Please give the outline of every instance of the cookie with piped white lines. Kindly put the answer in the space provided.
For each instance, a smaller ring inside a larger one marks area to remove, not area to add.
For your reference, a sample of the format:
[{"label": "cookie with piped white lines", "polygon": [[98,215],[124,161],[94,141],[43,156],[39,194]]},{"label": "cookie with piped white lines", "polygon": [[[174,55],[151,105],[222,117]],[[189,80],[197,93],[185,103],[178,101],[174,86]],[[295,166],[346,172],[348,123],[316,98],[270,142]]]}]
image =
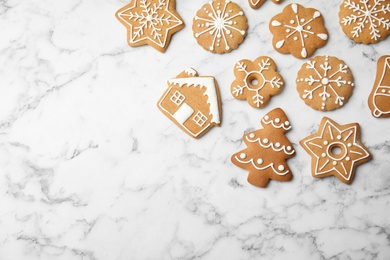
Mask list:
[{"label": "cookie with piped white lines", "polygon": [[270,22],[269,27],[270,30],[273,35],[273,45],[275,50],[286,55],[290,53],[297,58],[308,58],[314,53],[316,49],[323,47],[326,43],[328,39],[328,32],[324,24],[324,20],[320,12],[313,8],[306,8],[298,4],[293,3],[285,7],[282,12],[273,17]]},{"label": "cookie with piped white lines", "polygon": [[[265,2],[265,0],[248,0],[249,4],[252,7],[250,8],[256,9],[260,8]],[[274,1],[272,2],[276,4],[280,4],[284,1],[282,0],[271,0]]]},{"label": "cookie with piped white lines", "polygon": [[242,9],[235,3],[230,0],[215,0],[209,2],[201,7],[196,14],[193,20],[193,25],[192,27],[194,36],[198,43],[200,45],[205,49],[211,52],[221,54],[229,52],[239,47],[238,46],[243,42],[246,35],[248,26],[246,17]]}]

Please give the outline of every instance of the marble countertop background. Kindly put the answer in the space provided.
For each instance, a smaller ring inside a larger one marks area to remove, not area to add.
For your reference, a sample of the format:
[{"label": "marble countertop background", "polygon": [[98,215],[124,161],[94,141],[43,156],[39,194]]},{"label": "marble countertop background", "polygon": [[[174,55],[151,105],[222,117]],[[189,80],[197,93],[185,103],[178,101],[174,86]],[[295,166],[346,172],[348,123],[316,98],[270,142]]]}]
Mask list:
[{"label": "marble countertop background", "polygon": [[[131,48],[127,45],[125,28],[115,18],[114,13],[128,2],[124,0],[68,0],[64,1],[34,0],[2,0],[0,6],[0,260],[64,259],[69,260],[177,259],[390,259],[390,119],[374,119],[366,103],[374,81],[377,58],[390,52],[390,38],[375,45],[355,44],[346,37],[338,23],[338,9],[341,1],[295,1],[307,7],[315,7],[322,12],[330,37],[328,44],[314,55],[332,55],[344,60],[350,67],[355,78],[355,87],[352,97],[343,108],[327,113],[313,110],[300,99],[295,88],[295,76],[304,61],[274,51],[271,42],[272,36],[268,29],[268,20],[292,1],[287,0],[280,6],[268,1],[258,10],[252,10],[246,0],[237,0],[247,15],[249,22],[248,37],[238,49],[228,54],[216,55],[203,50],[192,36],[192,19],[196,12],[206,1],[177,0],[177,10],[186,23],[185,28],[174,35],[166,53],[160,53],[150,47]],[[293,127],[287,135],[298,155],[288,161],[294,175],[293,181],[284,183],[271,181],[267,189],[256,188],[246,182],[247,172],[230,163],[230,156],[246,146],[241,141],[243,133],[260,127],[260,118],[276,106],[284,109]],[[189,137],[163,115],[155,105],[166,87],[166,81],[188,67],[193,67],[202,75],[214,75],[219,84],[223,106],[222,126],[212,129],[199,140]],[[310,172],[310,157],[298,144],[299,140],[315,131],[324,115],[342,124],[357,122],[361,125],[363,142],[373,154],[373,160],[358,167],[353,185],[347,186],[335,178],[313,179]],[[269,55],[274,59],[286,82],[285,89],[263,109],[255,109],[231,96],[230,85],[234,79],[233,66],[240,59],[253,59],[262,55]]]}]

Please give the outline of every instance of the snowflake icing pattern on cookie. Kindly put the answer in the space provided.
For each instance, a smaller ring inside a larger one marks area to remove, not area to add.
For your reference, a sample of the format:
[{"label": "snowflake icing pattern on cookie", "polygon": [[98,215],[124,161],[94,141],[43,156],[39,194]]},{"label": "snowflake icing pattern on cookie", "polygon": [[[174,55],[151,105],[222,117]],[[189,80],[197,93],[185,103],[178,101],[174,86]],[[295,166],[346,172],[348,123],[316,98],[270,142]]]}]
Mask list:
[{"label": "snowflake icing pattern on cookie", "polygon": [[122,8],[117,13],[117,18],[129,29],[128,38],[128,42],[130,46],[135,46],[142,45],[147,43],[159,50],[164,51],[168,44],[172,33],[177,31],[184,27],[184,24],[180,16],[173,10],[169,10],[169,6],[174,5],[174,0],[135,0]]},{"label": "snowflake icing pattern on cookie", "polygon": [[298,58],[306,58],[310,56],[314,53],[315,49],[324,46],[328,39],[328,33],[324,25],[324,22],[321,13],[315,9],[311,8],[306,8],[298,4],[293,3],[284,8],[283,12],[273,17],[270,23],[270,29],[274,36],[273,42],[276,50],[282,53],[289,53]]},{"label": "snowflake icing pattern on cookie", "polygon": [[279,94],[282,90],[284,85],[284,81],[281,75],[276,72],[276,66],[274,61],[270,58],[266,56],[261,56],[253,62],[246,60],[242,60],[236,63],[235,72],[236,79],[231,86],[231,92],[234,97],[238,99],[246,99],[251,106],[257,108],[264,107],[269,101],[271,96]]},{"label": "snowflake icing pattern on cookie", "polygon": [[357,42],[361,42],[366,44],[375,43],[387,37],[390,33],[390,1],[386,0],[345,0],[340,8],[340,22],[345,33],[353,40]]},{"label": "snowflake icing pattern on cookie", "polygon": [[305,103],[318,110],[333,110],[340,107],[346,103],[352,93],[352,89],[354,85],[353,81],[353,77],[349,68],[344,62],[335,57],[323,56],[318,56],[311,59],[304,64],[298,73],[297,81],[297,89]]},{"label": "snowflake icing pattern on cookie", "polygon": [[209,51],[219,53],[225,53],[237,48],[239,44],[243,41],[246,34],[247,27],[247,19],[242,9],[235,3],[230,0],[215,0],[206,4],[199,10],[194,18],[194,22],[193,27],[194,35],[199,44]]}]

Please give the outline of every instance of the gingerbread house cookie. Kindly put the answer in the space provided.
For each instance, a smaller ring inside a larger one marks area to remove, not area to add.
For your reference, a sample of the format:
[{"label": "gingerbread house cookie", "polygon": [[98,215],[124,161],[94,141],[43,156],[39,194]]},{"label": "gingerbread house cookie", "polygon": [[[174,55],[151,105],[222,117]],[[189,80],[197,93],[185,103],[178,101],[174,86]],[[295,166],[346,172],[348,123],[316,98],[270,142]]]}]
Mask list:
[{"label": "gingerbread house cookie", "polygon": [[168,87],[158,102],[158,107],[164,114],[184,131],[191,136],[195,138],[199,138],[209,130],[213,126],[219,126],[221,123],[221,107],[218,86],[213,76],[204,76],[200,77],[194,69],[186,69],[175,78],[168,80]]}]

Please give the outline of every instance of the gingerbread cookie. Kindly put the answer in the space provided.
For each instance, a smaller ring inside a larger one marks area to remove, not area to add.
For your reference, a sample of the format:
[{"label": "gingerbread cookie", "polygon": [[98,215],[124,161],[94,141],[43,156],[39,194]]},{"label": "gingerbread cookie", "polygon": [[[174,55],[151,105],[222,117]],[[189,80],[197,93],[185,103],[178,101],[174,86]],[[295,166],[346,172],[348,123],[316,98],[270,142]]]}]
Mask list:
[{"label": "gingerbread cookie", "polygon": [[247,60],[241,60],[235,64],[234,74],[236,78],[231,87],[231,93],[236,99],[245,100],[253,107],[258,108],[264,107],[269,101],[271,96],[278,94],[281,92],[284,86],[284,81],[281,75],[276,70],[276,64],[270,57],[262,56],[253,61]]},{"label": "gingerbread cookie", "polygon": [[358,123],[353,123],[345,125],[340,125],[329,118],[324,117],[317,132],[301,140],[300,143],[305,150],[312,156],[311,168],[313,177],[317,178],[321,178],[333,175],[343,182],[350,185],[353,180],[355,172],[357,166],[368,161],[372,158],[367,148],[360,142],[360,127]]},{"label": "gingerbread cookie", "polygon": [[293,3],[293,4],[288,5],[283,9],[282,13],[278,14],[271,19],[269,26],[270,31],[273,35],[273,47],[279,52],[285,54],[291,53],[295,58],[306,58],[311,56],[317,48],[323,47],[326,43],[328,39],[328,32],[324,25],[324,21],[322,15],[318,10],[311,8],[306,8],[298,4]]},{"label": "gingerbread cookie", "polygon": [[276,108],[268,113],[262,118],[261,122],[263,129],[257,130],[247,133],[243,136],[243,140],[248,147],[241,151],[232,155],[231,159],[234,165],[249,171],[248,182],[259,187],[266,187],[270,179],[281,181],[288,181],[292,179],[292,172],[287,164],[286,160],[295,156],[295,151],[291,143],[284,134],[291,129],[291,125],[286,115],[282,109]]},{"label": "gingerbread cookie", "polygon": [[339,15],[341,28],[347,36],[355,42],[367,44],[376,43],[386,38],[390,33],[390,0],[344,0],[340,7]]},{"label": "gingerbread cookie", "polygon": [[[250,8],[256,9],[260,8],[265,2],[265,0],[248,0],[249,4],[252,7]],[[279,4],[283,2],[283,0],[272,0],[274,3]]]},{"label": "gingerbread cookie", "polygon": [[329,56],[317,56],[304,63],[298,73],[296,81],[298,91],[301,98],[308,105],[317,110],[328,111],[339,108],[347,102],[352,93],[354,85],[352,73],[347,65],[342,61],[335,57]]},{"label": "gingerbread cookie", "polygon": [[183,130],[191,136],[197,138],[201,137],[204,134],[213,126],[220,126],[221,120],[221,109],[219,92],[217,84],[213,76],[207,76],[199,77],[197,72],[192,69],[187,69],[174,78],[168,81],[168,87],[158,102],[158,107],[165,115],[179,126]]},{"label": "gingerbread cookie", "polygon": [[248,26],[246,17],[242,9],[235,3],[230,0],[214,0],[204,5],[199,9],[194,18],[192,27],[195,39],[205,49],[214,53],[218,53],[220,54],[232,51],[237,48],[243,41],[246,35]]},{"label": "gingerbread cookie", "polygon": [[368,103],[374,117],[390,117],[390,55],[386,55],[388,56],[383,56],[378,60],[377,65],[377,70],[375,82],[371,93],[368,100]]},{"label": "gingerbread cookie", "polygon": [[127,37],[129,46],[135,47],[147,44],[164,53],[170,41],[171,35],[180,30],[184,27],[184,23],[182,19],[175,10],[175,0],[131,0],[130,3],[120,9],[116,13],[116,17],[127,29]]}]

